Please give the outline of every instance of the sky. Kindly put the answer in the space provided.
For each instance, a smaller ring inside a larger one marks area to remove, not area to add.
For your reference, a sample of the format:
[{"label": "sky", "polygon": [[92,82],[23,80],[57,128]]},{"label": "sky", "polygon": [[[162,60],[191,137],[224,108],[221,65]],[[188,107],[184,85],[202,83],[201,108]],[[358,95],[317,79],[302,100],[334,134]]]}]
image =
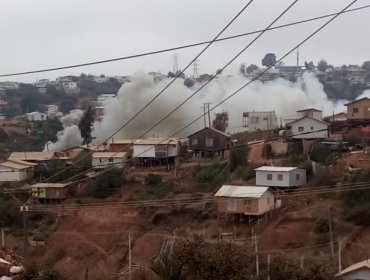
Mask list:
[{"label": "sky", "polygon": [[[181,1],[177,0],[136,1],[120,0],[31,0],[1,0],[0,7],[0,74],[4,74],[62,66],[131,55],[212,39],[239,11],[247,1],[235,0],[230,1],[196,0]],[[369,8],[339,16],[336,20],[300,48],[300,62],[312,61],[316,64],[321,59],[325,59],[332,65],[359,64],[369,59],[370,27],[367,23],[370,12]],[[10,80],[24,82],[33,82],[43,78],[54,79],[59,76],[82,73],[100,75],[130,75],[138,71],[155,71],[166,73],[173,69],[174,51],[162,54],[154,55],[111,63],[65,70],[5,78],[0,78],[0,82]],[[323,23],[326,19],[286,28],[267,32],[227,69],[226,73],[235,73],[241,63],[261,65],[261,60],[266,53],[273,52],[279,58]],[[293,0],[255,0],[225,32],[224,36],[239,34],[264,28],[286,8]],[[215,43],[199,59],[199,73],[213,73],[221,67],[257,35]],[[339,11],[352,1],[344,0],[299,0],[295,6],[275,24],[277,25]],[[179,68],[184,68],[203,47],[196,47],[189,49],[177,51]],[[296,64],[296,55],[292,54],[283,61],[288,65]],[[369,0],[358,0],[351,8],[370,4]],[[192,75],[192,67],[185,74]]]}]

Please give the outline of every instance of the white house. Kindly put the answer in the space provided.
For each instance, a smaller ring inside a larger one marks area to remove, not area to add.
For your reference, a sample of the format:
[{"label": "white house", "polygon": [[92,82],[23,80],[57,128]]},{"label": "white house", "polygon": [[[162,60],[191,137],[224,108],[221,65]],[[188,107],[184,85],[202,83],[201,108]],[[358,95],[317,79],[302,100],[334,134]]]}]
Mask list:
[{"label": "white house", "polygon": [[217,203],[217,208],[218,212],[223,213],[230,213],[259,216],[276,208],[274,195],[267,187],[259,186],[243,186],[223,185],[216,193],[215,195]]},{"label": "white house", "polygon": [[113,165],[118,168],[124,168],[127,162],[127,153],[123,152],[117,152],[119,153],[113,152],[96,152],[92,154],[92,166],[96,169],[103,169],[109,166]]},{"label": "white house", "polygon": [[368,259],[352,265],[343,270],[339,273],[335,275],[337,277],[344,280],[366,280],[370,279],[370,259]]},{"label": "white house", "polygon": [[324,139],[328,137],[328,129],[330,124],[323,121],[310,116],[306,116],[289,123],[287,123],[287,129],[291,131],[292,138],[299,139]]},{"label": "white house", "polygon": [[77,93],[79,92],[78,83],[73,81],[63,81],[61,82],[64,89],[67,93]]},{"label": "white house", "polygon": [[22,161],[6,161],[1,163],[0,164],[0,182],[18,182],[27,180],[33,178],[33,174],[35,164],[33,163],[26,162]]},{"label": "white house", "polygon": [[47,119],[47,114],[39,112],[30,112],[32,113],[27,113],[26,116],[27,120],[31,122],[36,121],[43,121]]},{"label": "white house", "polygon": [[263,166],[255,169],[256,173],[256,185],[264,186],[277,187],[293,187],[300,186],[306,184],[306,169],[300,169],[296,167],[281,167],[267,166]]},{"label": "white house", "polygon": [[46,105],[46,109],[47,109],[46,113],[48,117],[59,117],[63,116],[63,113],[59,111],[59,107],[58,105],[50,104],[51,105]]},{"label": "white house", "polygon": [[274,111],[256,112],[252,111],[254,112],[244,112],[243,115],[243,125],[244,127],[248,127],[248,131],[252,132],[253,131],[260,131],[276,129],[278,126],[277,118],[275,113]]},{"label": "white house", "polygon": [[311,108],[307,109],[305,109],[296,111],[297,113],[297,118],[299,119],[308,116],[321,120],[322,120],[323,116],[321,111],[317,109]]},{"label": "white house", "polygon": [[146,158],[151,159],[156,158],[160,159],[161,158],[168,158],[175,157],[180,155],[181,149],[181,140],[173,138],[168,139],[164,138],[147,138],[145,139],[140,139],[136,140],[133,144],[133,157],[140,158]]}]

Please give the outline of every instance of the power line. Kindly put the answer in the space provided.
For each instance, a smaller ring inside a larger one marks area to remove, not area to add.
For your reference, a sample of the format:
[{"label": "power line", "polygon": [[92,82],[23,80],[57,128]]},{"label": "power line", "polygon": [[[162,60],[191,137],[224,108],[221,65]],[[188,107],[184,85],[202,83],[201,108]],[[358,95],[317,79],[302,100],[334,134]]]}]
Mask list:
[{"label": "power line", "polygon": [[[137,138],[130,143],[136,142],[139,138],[143,137],[153,129],[170,117],[175,112],[192,98],[200,91],[205,87],[221,73],[225,69],[230,65],[242,54],[260,38],[267,30],[269,28],[275,23],[300,0],[294,0],[289,6],[272,21],[269,25],[250,42],[243,48],[231,59],[218,71],[215,75],[211,77],[199,88],[163,117],[143,133]],[[117,130],[113,135],[117,133],[123,128],[139,114],[143,111],[139,111],[134,117],[130,119]],[[210,116],[209,103],[208,106],[209,126],[210,124]],[[142,108],[145,108],[151,104],[150,103]],[[194,63],[199,56],[193,60]],[[170,138],[169,136],[166,140]],[[105,140],[108,141],[109,139]]]},{"label": "power line", "polygon": [[[256,80],[270,69],[289,55],[296,49],[301,46],[314,36],[335,19],[340,15],[345,12],[347,8],[354,4],[357,0],[352,1],[352,2],[339,12],[337,13],[307,37],[294,47],[281,57],[281,58],[261,72],[255,77],[238,89],[231,94],[213,107],[209,110],[212,110],[218,107],[225,102],[234,96],[246,87]],[[158,145],[162,143],[167,140],[176,135],[199,120],[206,115],[204,112],[203,114],[174,133],[170,136],[161,141]],[[171,114],[175,111],[199,91],[203,87],[201,87],[196,91],[188,98],[168,114],[148,130],[144,134],[144,135],[153,128],[157,126],[161,122],[167,118]],[[142,154],[153,148],[155,145],[152,147],[147,149],[140,154]],[[307,134],[313,132],[305,132],[301,134]],[[129,160],[131,161],[136,157],[134,157]],[[106,172],[110,171],[108,168]],[[206,83],[210,81],[209,79]],[[327,130],[326,128],[322,130]],[[206,84],[202,85],[205,86]]]},{"label": "power line", "polygon": [[[148,102],[137,112],[127,121],[103,142],[105,142],[112,138],[116,134],[130,123],[156,100],[163,92],[167,89],[193,64],[212,44],[216,39],[220,37],[223,32],[230,26],[231,26],[234,21],[251,5],[254,0],[250,0],[227,24],[214,38],[213,40],[208,43],[206,47],[200,52],[188,63],[184,69],[175,74],[176,76],[161,90]],[[42,181],[48,180],[56,176],[61,174],[63,172],[59,172],[48,178]],[[86,158],[91,152],[76,161],[79,162]],[[68,170],[68,167],[65,169]]]},{"label": "power line", "polygon": [[[204,41],[202,42],[194,43],[181,46],[168,48],[160,50],[153,51],[137,54],[122,57],[103,60],[63,66],[47,68],[38,70],[34,70],[19,72],[5,74],[1,74],[0,77],[20,76],[21,75],[31,74],[61,70],[76,68],[114,62],[118,61],[132,59],[152,55],[168,52],[189,48],[195,47],[207,44],[212,41]],[[335,15],[335,12],[330,14],[326,14],[324,15],[293,22],[269,28],[268,31],[273,30],[284,28],[305,23],[322,19]],[[262,32],[262,30],[258,30],[250,32],[243,33],[216,39],[214,42],[218,42],[247,36]],[[347,13],[357,11],[368,8],[370,8],[370,5],[365,5],[355,8],[346,10],[346,11],[342,13]]]}]

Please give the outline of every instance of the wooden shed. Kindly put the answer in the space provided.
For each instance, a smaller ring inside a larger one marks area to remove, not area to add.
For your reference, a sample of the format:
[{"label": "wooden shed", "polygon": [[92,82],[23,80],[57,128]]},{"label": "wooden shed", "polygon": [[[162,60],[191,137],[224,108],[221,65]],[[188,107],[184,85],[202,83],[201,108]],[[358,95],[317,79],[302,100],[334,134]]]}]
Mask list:
[{"label": "wooden shed", "polygon": [[216,192],[215,196],[217,197],[217,208],[218,212],[222,213],[245,214],[243,215],[257,216],[262,215],[274,209],[275,209],[275,198],[273,193],[269,191],[269,187],[255,186],[242,186],[224,185]]},{"label": "wooden shed", "polygon": [[69,183],[39,183],[31,186],[32,193],[32,197],[37,198],[41,200],[62,200],[66,199],[69,195],[68,187]]},{"label": "wooden shed", "polygon": [[189,147],[192,151],[194,157],[202,157],[211,156],[215,154],[223,156],[225,151],[231,147],[231,135],[218,130],[211,127],[206,127],[188,136],[189,140]]}]

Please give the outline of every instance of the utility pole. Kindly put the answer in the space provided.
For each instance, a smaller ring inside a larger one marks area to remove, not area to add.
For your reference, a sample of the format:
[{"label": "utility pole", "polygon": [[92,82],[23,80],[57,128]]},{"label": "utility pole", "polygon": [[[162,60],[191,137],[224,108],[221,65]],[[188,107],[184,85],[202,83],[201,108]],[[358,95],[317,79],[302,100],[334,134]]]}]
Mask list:
[{"label": "utility pole", "polygon": [[197,59],[195,59],[193,63],[193,73],[192,78],[198,78],[199,76],[198,72],[199,66],[199,60]]},{"label": "utility pole", "polygon": [[5,248],[5,235],[4,228],[1,228],[1,240],[2,244],[1,242],[3,248],[4,246]]},{"label": "utility pole", "polygon": [[22,217],[23,221],[23,256],[25,261],[27,261],[28,245],[28,233],[27,216],[27,210],[28,212],[27,206],[21,206]]},{"label": "utility pole", "polygon": [[177,75],[179,69],[178,68],[178,54],[176,53],[174,53],[173,58],[173,74],[176,75]]},{"label": "utility pole", "polygon": [[203,117],[204,123],[204,127],[207,127],[206,118],[206,103],[203,103],[203,114],[204,112]]},{"label": "utility pole", "polygon": [[129,263],[129,280],[133,279],[132,278],[132,263],[131,246],[132,238],[132,234],[129,230],[128,235],[128,247]]},{"label": "utility pole", "polygon": [[342,270],[341,252],[342,248],[342,242],[340,241],[338,241],[338,269],[340,274]]},{"label": "utility pole", "polygon": [[256,259],[256,275],[258,278],[259,274],[259,264],[258,249],[258,245],[257,236],[255,233],[254,240],[255,249]]},{"label": "utility pole", "polygon": [[270,271],[271,257],[269,253],[267,256],[267,274],[268,272],[267,276],[267,280],[270,280]]},{"label": "utility pole", "polygon": [[330,206],[328,206],[328,217],[329,229],[330,241],[330,245],[331,255],[333,258],[334,254],[334,249],[333,238],[332,225],[331,221]]},{"label": "utility pole", "polygon": [[211,123],[210,112],[210,104],[212,103],[207,103],[208,109],[208,115],[209,127],[211,127]]},{"label": "utility pole", "polygon": [[205,102],[204,104],[203,102],[204,121],[204,126],[207,127],[206,115],[208,115],[208,127],[211,127],[211,123],[210,110],[210,104],[213,104],[209,102]]}]

